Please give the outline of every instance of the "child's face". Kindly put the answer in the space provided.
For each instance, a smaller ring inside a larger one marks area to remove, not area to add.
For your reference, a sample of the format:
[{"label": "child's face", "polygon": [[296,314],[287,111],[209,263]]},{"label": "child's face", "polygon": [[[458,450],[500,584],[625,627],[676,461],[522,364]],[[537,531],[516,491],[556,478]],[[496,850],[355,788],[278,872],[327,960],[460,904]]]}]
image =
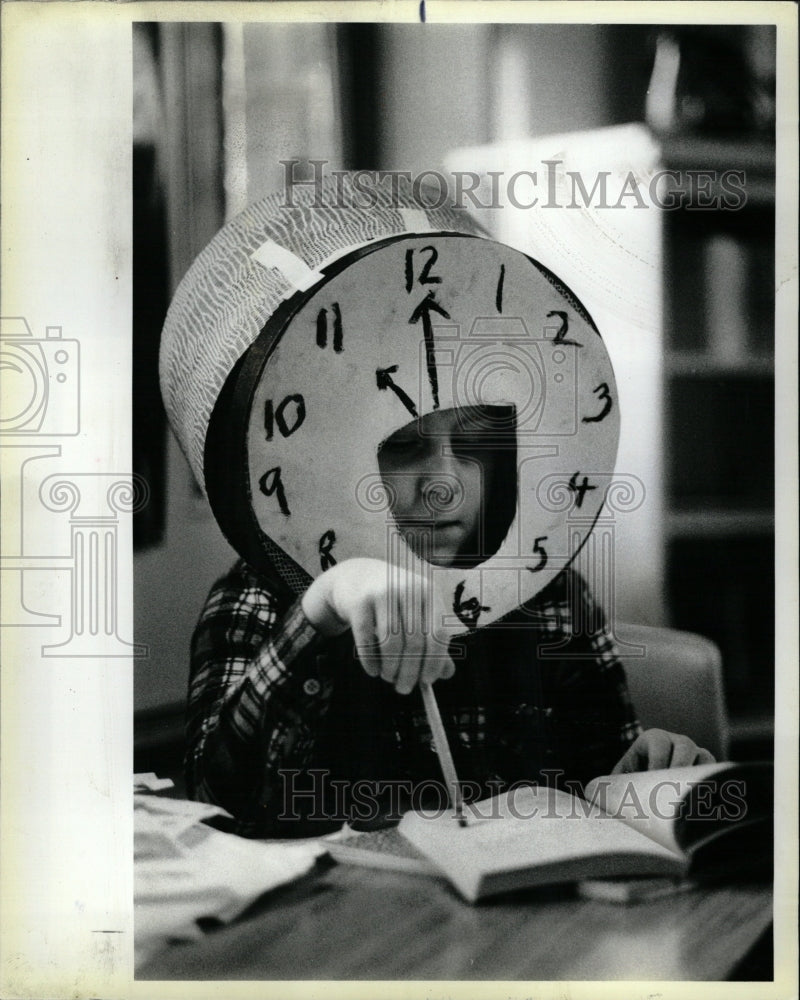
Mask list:
[{"label": "child's face", "polygon": [[492,485],[495,461],[492,450],[480,447],[481,435],[477,428],[469,426],[469,410],[450,410],[433,412],[403,427],[383,442],[378,451],[379,468],[390,495],[391,511],[408,544],[416,554],[437,565],[450,566],[458,564],[460,557],[477,555],[480,550],[481,530]]}]

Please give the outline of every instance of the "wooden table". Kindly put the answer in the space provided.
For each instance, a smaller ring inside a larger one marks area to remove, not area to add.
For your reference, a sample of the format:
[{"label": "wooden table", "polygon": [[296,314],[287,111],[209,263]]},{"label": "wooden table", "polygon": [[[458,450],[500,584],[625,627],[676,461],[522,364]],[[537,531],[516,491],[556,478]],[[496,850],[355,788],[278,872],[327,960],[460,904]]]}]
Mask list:
[{"label": "wooden table", "polygon": [[264,897],[234,924],[209,933],[202,942],[170,946],[137,972],[136,980],[345,980],[724,980],[772,923],[771,888],[758,883],[698,888],[630,906],[583,899],[564,887],[523,891],[471,906],[463,902],[445,882],[427,877],[322,863],[312,875]]}]

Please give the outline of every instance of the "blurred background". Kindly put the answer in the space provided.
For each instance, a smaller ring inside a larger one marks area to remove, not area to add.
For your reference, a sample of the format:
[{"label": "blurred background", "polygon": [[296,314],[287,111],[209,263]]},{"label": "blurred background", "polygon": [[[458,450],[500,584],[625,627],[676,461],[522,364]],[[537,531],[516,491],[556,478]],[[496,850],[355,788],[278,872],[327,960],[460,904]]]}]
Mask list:
[{"label": "blurred background", "polygon": [[[545,211],[514,207],[502,188],[502,209],[486,211],[480,220],[498,237],[551,266],[583,300],[604,334],[617,374],[624,423],[618,468],[635,498],[616,523],[613,615],[620,620],[692,630],[712,638],[722,650],[734,758],[771,756],[774,689],[773,431],[775,30],[769,26],[690,26],[303,24],[156,24],[134,25],[134,337],[133,436],[134,470],[151,484],[152,502],[135,517],[135,639],[150,649],[135,665],[136,770],[165,770],[179,754],[191,633],[210,585],[236,558],[219,531],[166,425],[157,384],[158,342],[170,295],[195,256],[228,218],[285,182],[284,160],[297,160],[295,180],[312,177],[311,159],[326,160],[326,169],[473,171],[486,181],[492,171],[540,170],[548,158],[581,175],[590,189],[600,170],[648,181],[659,170],[673,170],[674,209],[627,199],[621,210]],[[696,170],[713,178],[698,205]],[[721,178],[742,171],[738,196]]]}]

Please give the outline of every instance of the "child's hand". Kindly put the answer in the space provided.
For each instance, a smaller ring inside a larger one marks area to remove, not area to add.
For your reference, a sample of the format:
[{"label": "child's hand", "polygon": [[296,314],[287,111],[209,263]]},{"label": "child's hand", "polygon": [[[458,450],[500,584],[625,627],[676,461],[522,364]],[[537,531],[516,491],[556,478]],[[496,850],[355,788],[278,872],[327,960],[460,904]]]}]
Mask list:
[{"label": "child's hand", "polygon": [[716,760],[709,751],[697,746],[688,736],[670,733],[659,729],[650,729],[640,735],[612,770],[612,774],[688,766],[699,764],[712,763]]},{"label": "child's hand", "polygon": [[313,626],[325,636],[336,636],[350,628],[354,636],[357,653],[365,672],[372,677],[380,677],[394,686],[399,694],[408,694],[416,684],[453,676],[455,669],[447,650],[447,640],[440,635],[438,642],[434,626],[437,620],[426,579],[375,559],[355,558],[335,565],[315,579],[302,598],[303,611]]}]

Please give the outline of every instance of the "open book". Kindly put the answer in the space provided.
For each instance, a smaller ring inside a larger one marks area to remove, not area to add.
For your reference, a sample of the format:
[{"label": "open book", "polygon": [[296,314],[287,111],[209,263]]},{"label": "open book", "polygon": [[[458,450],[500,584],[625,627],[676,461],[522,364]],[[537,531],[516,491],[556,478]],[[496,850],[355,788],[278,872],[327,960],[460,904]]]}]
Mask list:
[{"label": "open book", "polygon": [[670,876],[676,878],[746,869],[772,870],[772,844],[773,765],[725,763],[627,774],[595,779],[587,785],[584,798],[543,786],[519,786],[502,795],[466,806],[467,826],[460,827],[452,812],[427,813],[422,811],[407,813],[400,822],[399,832],[471,902],[492,894],[541,884],[623,876]]}]

